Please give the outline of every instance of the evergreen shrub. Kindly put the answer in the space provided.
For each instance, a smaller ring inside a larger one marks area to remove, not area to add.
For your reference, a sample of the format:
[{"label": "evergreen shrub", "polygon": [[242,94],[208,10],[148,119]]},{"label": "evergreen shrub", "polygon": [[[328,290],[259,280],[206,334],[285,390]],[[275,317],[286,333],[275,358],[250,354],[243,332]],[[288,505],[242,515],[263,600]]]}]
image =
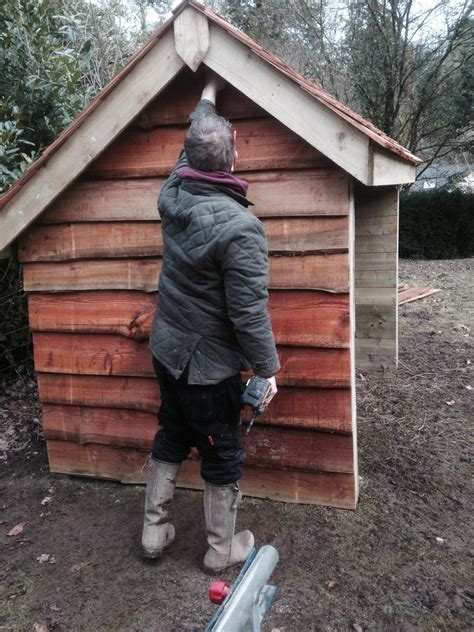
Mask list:
[{"label": "evergreen shrub", "polygon": [[435,189],[430,191],[402,192],[400,196],[400,224],[399,255],[403,258],[415,258],[438,259],[463,258],[474,256],[474,194],[458,190],[452,191],[445,189]]}]

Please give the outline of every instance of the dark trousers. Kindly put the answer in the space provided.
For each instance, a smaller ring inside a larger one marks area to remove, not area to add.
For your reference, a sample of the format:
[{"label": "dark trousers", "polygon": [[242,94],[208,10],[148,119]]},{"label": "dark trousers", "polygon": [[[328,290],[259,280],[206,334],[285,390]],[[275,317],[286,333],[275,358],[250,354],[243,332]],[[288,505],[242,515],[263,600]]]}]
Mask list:
[{"label": "dark trousers", "polygon": [[201,475],[204,480],[215,485],[225,485],[235,483],[241,476],[241,466],[245,457],[240,438],[241,424],[240,416],[242,384],[240,373],[215,385],[188,385],[186,373],[177,380],[153,357],[153,364],[161,390],[161,405],[158,415],[158,420],[161,427],[155,436],[152,451],[152,458],[171,463],[179,463],[186,459],[192,447],[196,447],[201,458]]}]

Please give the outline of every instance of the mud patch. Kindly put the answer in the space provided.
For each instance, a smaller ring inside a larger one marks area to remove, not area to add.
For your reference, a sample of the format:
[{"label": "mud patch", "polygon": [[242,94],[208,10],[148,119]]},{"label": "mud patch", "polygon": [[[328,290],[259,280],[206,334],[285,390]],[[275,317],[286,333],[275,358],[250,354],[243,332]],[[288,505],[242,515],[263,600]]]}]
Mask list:
[{"label": "mud patch", "polygon": [[[400,368],[395,375],[383,377],[358,373],[359,456],[361,480],[360,504],[356,512],[246,499],[238,516],[239,526],[254,530],[258,546],[268,542],[277,547],[281,560],[272,578],[279,591],[263,630],[284,632],[401,631],[469,630],[473,596],[470,588],[472,530],[470,526],[472,455],[469,447],[473,381],[471,323],[468,308],[472,300],[472,260],[430,262],[401,261],[400,280],[409,284],[439,286],[443,292],[400,308]],[[2,449],[0,540],[2,560],[0,630],[34,630],[34,624],[47,624],[50,631],[159,632],[203,630],[214,609],[206,597],[210,579],[199,570],[206,543],[202,522],[202,494],[178,490],[174,512],[177,543],[157,564],[141,561],[138,549],[144,488],[50,474],[38,423],[39,415],[34,384],[17,382],[0,401]],[[22,534],[8,538],[7,531],[20,522],[26,522]],[[43,555],[53,556],[55,563],[37,561]]]}]

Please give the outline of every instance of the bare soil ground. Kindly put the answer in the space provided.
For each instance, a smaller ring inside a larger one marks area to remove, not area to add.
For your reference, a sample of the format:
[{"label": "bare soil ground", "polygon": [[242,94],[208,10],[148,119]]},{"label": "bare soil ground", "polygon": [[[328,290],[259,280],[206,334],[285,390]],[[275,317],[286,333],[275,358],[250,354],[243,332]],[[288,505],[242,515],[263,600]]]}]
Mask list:
[{"label": "bare soil ground", "polygon": [[[411,631],[472,630],[472,566],[470,514],[472,496],[469,442],[472,431],[472,319],[473,260],[427,262],[401,261],[400,280],[409,284],[438,286],[443,291],[429,298],[400,307],[400,368],[396,374],[383,377],[358,373],[359,435],[361,485],[360,503],[356,512],[246,499],[239,513],[238,524],[254,530],[258,545],[271,542],[280,552],[280,562],[272,578],[279,591],[263,629],[268,632]],[[158,564],[141,561],[138,546],[142,515],[143,487],[50,474],[40,428],[40,414],[34,382],[18,380],[0,400],[1,513],[0,517],[1,583],[0,630],[156,632],[203,630],[214,609],[206,597],[210,579],[199,570],[206,543],[201,518],[202,494],[178,490],[174,518],[178,536],[174,548]],[[25,523],[22,534],[6,535],[17,523]]]}]

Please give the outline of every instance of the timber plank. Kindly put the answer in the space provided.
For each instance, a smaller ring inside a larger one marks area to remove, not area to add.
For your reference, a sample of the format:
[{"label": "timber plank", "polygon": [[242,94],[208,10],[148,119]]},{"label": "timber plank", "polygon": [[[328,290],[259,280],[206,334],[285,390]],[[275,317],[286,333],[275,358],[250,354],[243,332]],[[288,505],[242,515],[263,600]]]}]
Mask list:
[{"label": "timber plank", "polygon": [[[193,74],[188,71],[182,71],[149,107],[135,120],[135,124],[144,130],[166,125],[187,125],[189,115],[192,113],[200,99],[205,78],[200,72],[196,73],[200,80]],[[217,107],[218,114],[229,120],[236,120],[244,118],[251,118],[269,116],[265,111],[244,95],[227,83],[225,88],[217,94]]]},{"label": "timber plank", "polygon": [[[241,486],[243,493],[252,496],[290,502],[313,504],[321,504],[346,508],[355,508],[356,503],[355,490],[355,479],[353,474],[280,470],[272,468],[245,466]],[[149,453],[131,448],[117,448],[95,444],[80,445],[73,442],[49,440],[47,444],[50,467],[52,472],[112,479],[134,484],[147,482],[148,472],[145,466]],[[202,489],[203,484],[199,472],[201,463],[197,460],[190,459],[183,463],[178,481],[178,486],[193,489]]]},{"label": "timber plank", "polygon": [[387,253],[391,254],[395,257],[398,250],[398,236],[396,231],[394,234],[381,234],[359,235],[355,246],[356,258],[358,254],[381,253]]},{"label": "timber plank", "polygon": [[356,305],[357,338],[386,338],[393,339],[393,331],[396,326],[396,316],[393,304],[389,305]]},{"label": "timber plank", "polygon": [[[161,259],[149,258],[143,259],[113,259],[81,260],[69,262],[37,262],[25,263],[23,267],[25,289],[30,292],[122,289],[139,290],[150,292],[156,291],[161,267]],[[349,269],[348,254],[335,254],[292,256],[273,256],[269,257],[270,289],[316,289],[339,293],[349,291]]]},{"label": "timber plank", "polygon": [[[287,216],[347,215],[349,207],[349,184],[347,174],[339,169],[289,170],[251,172],[245,173],[245,178],[249,183],[249,199],[256,205],[250,208],[258,217]],[[52,223],[118,221],[152,221],[158,219],[157,198],[165,179],[152,177],[116,180],[80,181],[69,187],[38,219],[39,223]]]},{"label": "timber plank", "polygon": [[273,330],[278,344],[299,346],[338,347],[349,347],[350,339],[349,294],[333,294],[321,291],[279,290],[271,290],[269,296],[269,309],[271,317]]},{"label": "timber plank", "polygon": [[78,222],[125,221],[139,220],[144,221],[153,221],[159,219],[159,213],[157,207],[157,199],[161,188],[165,181],[164,178],[152,178],[96,181],[92,180],[79,180],[66,189],[41,215],[38,219],[39,224]]},{"label": "timber plank", "polygon": [[[255,425],[250,436],[243,432],[242,438],[248,464],[269,467],[352,473],[353,469],[352,442],[352,435],[297,429]],[[156,416],[151,413],[113,408],[104,408],[52,405],[47,403],[43,407],[43,426],[45,439],[72,441],[82,444],[91,443],[151,450],[154,436],[158,428]]]},{"label": "timber plank", "polygon": [[163,255],[163,243],[162,234],[159,222],[102,222],[100,223],[75,223],[55,225],[38,225],[31,228],[20,238],[18,254],[20,261],[58,261],[95,258],[140,257]]},{"label": "timber plank", "polygon": [[[84,223],[38,225],[31,228],[20,239],[18,252],[20,261],[57,261],[81,259],[131,257],[161,256],[163,251],[163,240],[160,222],[114,222]],[[282,254],[291,253],[317,254],[346,252],[348,248],[347,221],[346,217],[322,218],[302,218],[297,217],[281,219],[268,218],[263,221],[268,241],[269,252]]]},{"label": "timber plank", "polygon": [[102,376],[46,373],[38,372],[38,386],[41,403],[102,407],[113,407],[151,412],[157,414],[160,403],[160,392],[156,378],[148,378],[124,376]]},{"label": "timber plank", "polygon": [[[39,372],[37,376],[41,403],[128,409],[146,411],[157,414],[160,403],[159,387],[156,379],[119,376],[102,376],[44,373]],[[271,405],[258,419],[258,424],[305,428],[344,432],[351,432],[351,393],[349,389],[300,388],[284,387],[279,385],[278,396],[273,400]]]},{"label": "timber plank", "polygon": [[158,429],[157,418],[155,414],[139,410],[99,407],[43,404],[42,426],[45,438],[68,441],[74,441],[81,444],[94,443],[115,446],[132,447],[151,450],[153,439]]},{"label": "timber plank", "polygon": [[[115,333],[137,339],[143,339],[149,336],[158,295],[132,291],[85,291],[80,292],[49,294],[29,294],[28,299],[29,318],[30,328],[34,331],[99,333]],[[301,346],[348,347],[350,335],[349,324],[349,300],[347,294],[334,294],[316,291],[302,291],[270,290],[269,307],[274,335],[278,344]],[[109,307],[104,311],[104,304]]]},{"label": "timber plank", "polygon": [[[35,332],[33,336],[35,364],[36,370],[45,372],[102,375],[119,375],[141,377],[154,376],[148,342],[132,340],[119,335],[112,335],[47,333]],[[279,352],[281,367],[279,374],[279,384],[289,386],[310,386],[329,388],[344,388],[350,386],[350,358],[348,349],[280,347]]]},{"label": "timber plank", "polygon": [[[87,176],[108,178],[158,176],[169,175],[178,159],[184,143],[185,129],[173,127],[163,127],[148,131],[144,131],[131,128],[125,131],[87,169]],[[238,145],[239,157],[237,172],[243,172],[252,170],[320,167],[327,167],[332,164],[328,159],[275,119],[242,120],[235,127],[238,134]]]}]

